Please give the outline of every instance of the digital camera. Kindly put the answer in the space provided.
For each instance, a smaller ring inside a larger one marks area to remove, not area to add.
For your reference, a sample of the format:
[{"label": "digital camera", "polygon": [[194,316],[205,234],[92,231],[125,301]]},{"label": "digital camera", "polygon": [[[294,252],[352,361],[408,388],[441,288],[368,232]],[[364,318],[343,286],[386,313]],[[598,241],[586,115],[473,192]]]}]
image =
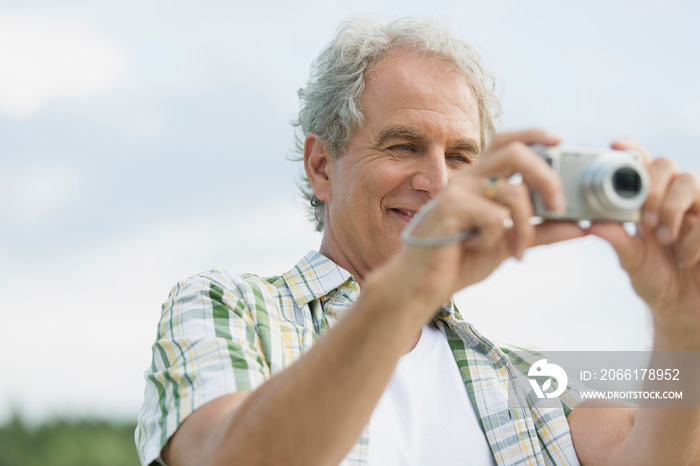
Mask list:
[{"label": "digital camera", "polygon": [[547,162],[561,178],[567,205],[566,212],[554,212],[547,209],[538,193],[530,190],[534,208],[534,215],[546,219],[578,221],[584,220],[591,221],[640,222],[640,210],[647,197],[649,182],[649,176],[644,166],[642,156],[632,151],[621,151],[588,147],[560,146],[550,147],[539,145],[534,145],[530,147]]}]

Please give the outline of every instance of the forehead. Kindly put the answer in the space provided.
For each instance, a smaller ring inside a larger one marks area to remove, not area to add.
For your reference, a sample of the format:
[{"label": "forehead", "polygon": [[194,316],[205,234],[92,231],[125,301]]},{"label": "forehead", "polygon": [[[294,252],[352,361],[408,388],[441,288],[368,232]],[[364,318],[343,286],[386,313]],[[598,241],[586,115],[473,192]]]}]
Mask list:
[{"label": "forehead", "polygon": [[456,66],[441,58],[404,48],[395,50],[377,66],[368,72],[365,81],[365,89],[362,96],[362,106],[366,125],[378,125],[382,126],[405,125],[406,119],[423,124],[443,126],[448,130],[479,139],[480,128],[478,106],[470,85],[465,77]]}]

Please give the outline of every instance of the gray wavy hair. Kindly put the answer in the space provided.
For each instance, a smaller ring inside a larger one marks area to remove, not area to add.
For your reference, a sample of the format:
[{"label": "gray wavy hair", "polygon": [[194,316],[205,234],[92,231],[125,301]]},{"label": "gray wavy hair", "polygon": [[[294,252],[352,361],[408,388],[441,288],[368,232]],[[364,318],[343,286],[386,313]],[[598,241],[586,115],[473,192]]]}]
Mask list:
[{"label": "gray wavy hair", "polygon": [[[344,21],[339,27],[335,38],[312,63],[310,75],[306,86],[298,90],[301,107],[297,120],[292,123],[296,128],[296,151],[298,155],[292,160],[303,160],[305,136],[312,133],[329,147],[334,157],[341,157],[354,133],[364,120],[360,103],[367,72],[381,64],[394,49],[407,46],[419,52],[439,57],[456,67],[466,78],[471,87],[477,102],[481,125],[480,134],[482,152],[488,145],[495,132],[497,119],[501,112],[501,104],[495,92],[495,80],[492,74],[482,66],[479,52],[468,43],[453,35],[451,25],[440,19],[403,18],[384,22],[375,18],[359,17]],[[316,231],[322,231],[324,227],[324,202],[318,199],[310,186],[307,176],[303,176],[299,184],[303,198],[309,202],[310,218],[315,221]]]}]

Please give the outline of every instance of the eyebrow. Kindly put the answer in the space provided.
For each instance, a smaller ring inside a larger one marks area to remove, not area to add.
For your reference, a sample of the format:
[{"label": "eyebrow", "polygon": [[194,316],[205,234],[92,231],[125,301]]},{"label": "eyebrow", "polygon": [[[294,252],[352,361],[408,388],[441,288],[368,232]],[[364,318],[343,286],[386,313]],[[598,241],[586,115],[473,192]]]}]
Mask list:
[{"label": "eyebrow", "polygon": [[392,126],[383,129],[378,136],[376,145],[381,146],[393,139],[405,139],[417,141],[426,139],[424,134],[411,127],[403,126]]},{"label": "eyebrow", "polygon": [[[377,138],[376,146],[379,147],[384,145],[393,139],[404,139],[412,141],[422,141],[427,139],[424,133],[421,132],[412,127],[406,126],[391,126],[383,129],[379,134]],[[476,154],[480,153],[480,144],[472,139],[459,139],[450,145],[449,150],[455,150],[464,151]]]}]

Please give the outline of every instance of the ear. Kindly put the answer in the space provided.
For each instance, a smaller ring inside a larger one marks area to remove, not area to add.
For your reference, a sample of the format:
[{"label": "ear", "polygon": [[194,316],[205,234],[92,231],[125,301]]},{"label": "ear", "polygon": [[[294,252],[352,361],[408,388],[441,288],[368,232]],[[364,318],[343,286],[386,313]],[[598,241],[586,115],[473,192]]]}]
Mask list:
[{"label": "ear", "polygon": [[330,164],[332,155],[330,149],[315,134],[311,133],[306,136],[304,147],[304,166],[307,178],[311,187],[319,200],[326,202],[330,201],[331,190],[330,181]]}]

